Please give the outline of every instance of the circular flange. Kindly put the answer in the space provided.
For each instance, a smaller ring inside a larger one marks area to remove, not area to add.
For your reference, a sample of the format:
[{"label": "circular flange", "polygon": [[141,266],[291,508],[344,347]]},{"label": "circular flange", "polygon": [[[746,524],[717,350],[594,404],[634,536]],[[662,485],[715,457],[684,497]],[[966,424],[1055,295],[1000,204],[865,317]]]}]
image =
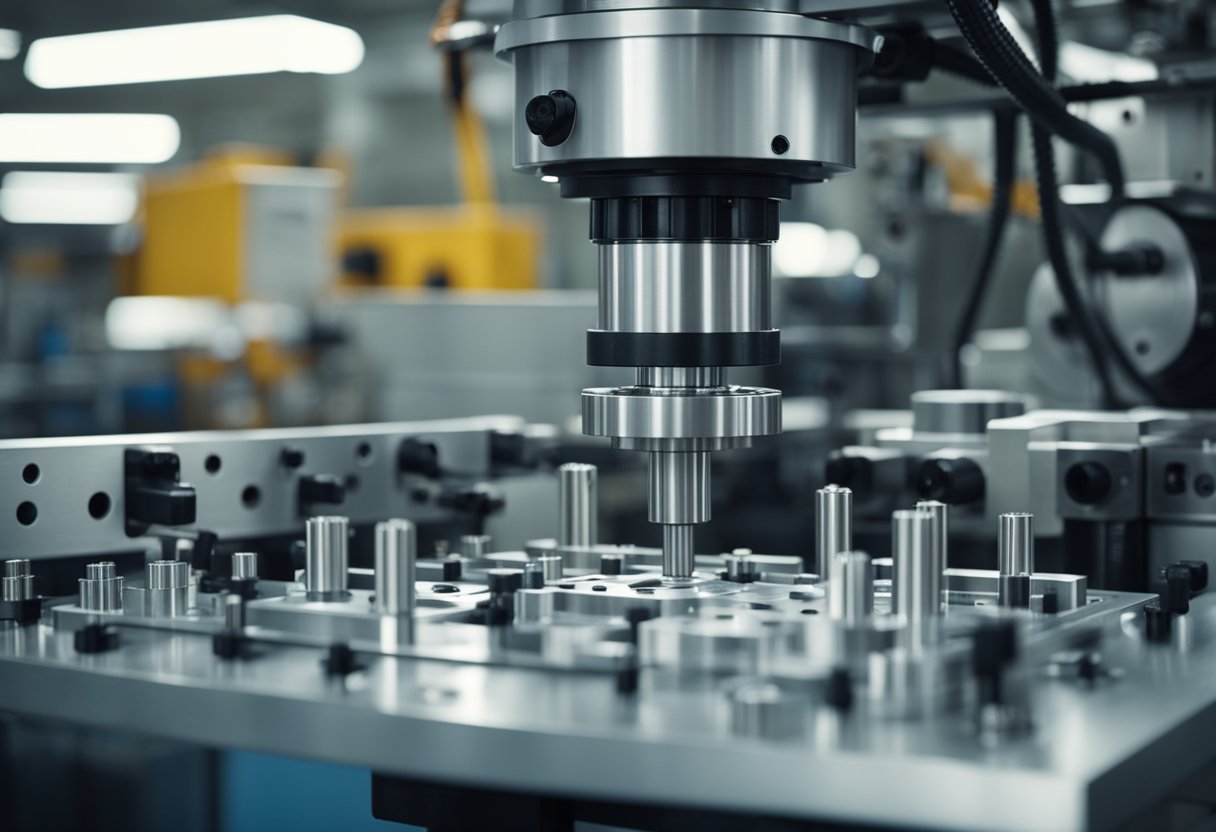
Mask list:
[{"label": "circular flange", "polygon": [[711,388],[694,392],[681,388],[680,393],[658,394],[651,388],[624,387],[584,389],[582,396],[583,430],[587,435],[634,439],[709,439],[760,436],[778,434],[781,427],[781,391],[759,388],[737,387]]},{"label": "circular flange", "polygon": [[650,37],[706,35],[797,38],[836,41],[873,53],[881,48],[881,36],[866,27],[788,13],[743,9],[665,8],[640,8],[557,15],[510,21],[501,28],[494,44],[496,56],[504,59],[511,51],[527,46],[565,41]]}]

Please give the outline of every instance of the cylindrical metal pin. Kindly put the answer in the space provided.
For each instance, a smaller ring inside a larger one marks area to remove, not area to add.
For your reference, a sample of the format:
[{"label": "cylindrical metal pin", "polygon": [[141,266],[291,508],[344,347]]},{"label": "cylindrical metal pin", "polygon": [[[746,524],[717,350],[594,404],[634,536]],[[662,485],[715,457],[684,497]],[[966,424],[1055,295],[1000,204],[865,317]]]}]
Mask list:
[{"label": "cylindrical metal pin", "polygon": [[306,564],[305,583],[309,597],[318,600],[336,600],[347,596],[348,576],[349,521],[347,517],[333,516],[310,517],[306,523]]},{"label": "cylindrical metal pin", "polygon": [[869,555],[863,552],[839,552],[831,558],[829,567],[828,594],[829,615],[835,620],[842,621],[851,626],[859,625],[868,619],[872,612],[874,575],[873,566]]},{"label": "cylindrical metal pin", "polygon": [[189,603],[190,566],[187,562],[172,560],[162,560],[149,563],[146,570],[147,613],[154,617],[174,617],[186,613]]},{"label": "cylindrical metal pin", "polygon": [[233,580],[244,580],[258,578],[258,555],[254,552],[239,552],[232,555],[231,576]]},{"label": "cylindrical metal pin", "polygon": [[702,451],[681,451],[677,452],[650,452],[649,457],[649,485],[648,516],[650,521],[656,523],[686,525],[706,522],[711,518],[710,471],[710,453]]},{"label": "cylindrical metal pin", "polygon": [[1025,513],[1004,513],[999,516],[998,527],[998,572],[1003,575],[1034,574],[1034,549],[1033,514]]},{"label": "cylindrical metal pin", "polygon": [[33,576],[29,559],[12,559],[4,562],[3,576],[0,580],[0,600],[7,601],[25,601],[34,598]]},{"label": "cylindrical metal pin", "polygon": [[919,510],[901,510],[893,513],[892,520],[894,572],[893,583],[893,611],[904,620],[910,639],[910,647],[915,649],[924,645],[930,620],[939,615],[941,607],[942,569],[936,560],[932,542],[932,514]]},{"label": "cylindrical metal pin", "polygon": [[395,519],[375,524],[375,608],[380,614],[413,617],[416,605],[415,582],[416,558],[416,531],[413,523],[403,519]]},{"label": "cylindrical metal pin", "polygon": [[832,484],[817,490],[815,506],[816,538],[814,571],[821,579],[826,578],[831,560],[835,555],[852,549],[852,490]]},{"label": "cylindrical metal pin", "polygon": [[579,463],[566,463],[559,467],[559,517],[558,544],[563,546],[590,547],[598,542],[597,466],[591,464]]},{"label": "cylindrical metal pin", "polygon": [[561,556],[557,555],[542,555],[535,560],[542,568],[545,582],[562,580],[564,574],[564,562]]},{"label": "cylindrical metal pin", "polygon": [[481,558],[486,556],[491,550],[492,539],[490,535],[481,535],[467,534],[460,537],[460,554],[467,558]]},{"label": "cylindrical metal pin", "polygon": [[[930,535],[931,539],[930,544],[934,561],[939,565],[942,576],[940,580],[944,590],[946,584],[944,573],[948,566],[949,508],[948,504],[935,500],[923,500],[916,503],[915,509],[929,513],[932,519]],[[944,596],[941,603],[945,604]]]},{"label": "cylindrical metal pin", "polygon": [[122,597],[123,579],[117,575],[115,564],[111,562],[97,562],[86,565],[86,577],[79,580],[79,604],[82,609],[95,612],[115,612],[122,609]]},{"label": "cylindrical metal pin", "polygon": [[663,529],[662,562],[662,573],[664,578],[688,579],[693,576],[695,561],[695,554],[693,538],[693,526],[685,524],[664,524]]},{"label": "cylindrical metal pin", "polygon": [[229,593],[225,599],[224,613],[225,619],[225,627],[229,630],[239,632],[243,630],[245,625],[245,605],[243,597],[235,593]]}]

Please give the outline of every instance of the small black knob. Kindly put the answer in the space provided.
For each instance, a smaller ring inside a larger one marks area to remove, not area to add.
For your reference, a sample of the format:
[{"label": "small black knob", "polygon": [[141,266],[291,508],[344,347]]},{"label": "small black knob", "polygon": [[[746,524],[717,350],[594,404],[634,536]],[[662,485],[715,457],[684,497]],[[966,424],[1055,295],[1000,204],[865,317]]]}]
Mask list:
[{"label": "small black knob", "polygon": [[621,555],[615,554],[603,554],[600,560],[600,574],[607,576],[621,575],[623,572],[623,559]]},{"label": "small black knob", "polygon": [[300,468],[304,464],[305,458],[305,454],[303,450],[297,447],[293,447],[289,446],[282,449],[280,453],[280,459],[281,463],[285,468],[292,469]]},{"label": "small black knob", "polygon": [[1159,601],[1149,601],[1143,608],[1144,612],[1145,636],[1146,640],[1152,643],[1164,643],[1170,640],[1172,617],[1167,610],[1163,609]]},{"label": "small black knob", "polygon": [[554,90],[546,95],[538,95],[529,101],[525,109],[525,120],[531,133],[537,136],[541,143],[547,146],[561,145],[570,135],[574,126],[576,107],[575,99],[565,90]]},{"label": "small black knob", "polygon": [[408,437],[403,439],[398,450],[398,469],[401,473],[418,474],[431,479],[439,479],[441,472],[439,461],[439,454],[437,446],[432,442],[414,437]]},{"label": "small black knob", "polygon": [[1053,588],[1049,588],[1043,593],[1042,600],[1042,612],[1045,614],[1050,614],[1054,615],[1059,613],[1059,597],[1057,591]]},{"label": "small black knob", "polygon": [[345,499],[345,485],[342,479],[332,475],[319,474],[301,477],[298,486],[298,495],[300,503],[305,505],[318,504],[342,504]]},{"label": "small black knob", "polygon": [[1190,608],[1189,604],[1191,592],[1191,571],[1184,565],[1171,565],[1165,569],[1165,591],[1163,599],[1165,609],[1168,613],[1180,615],[1188,613]]},{"label": "small black knob", "polygon": [[981,704],[1000,704],[1003,698],[1002,679],[1005,669],[1017,658],[1018,650],[1016,625],[1011,621],[999,621],[980,625],[974,632],[972,644],[972,669],[979,685]]},{"label": "small black knob", "polygon": [[493,595],[510,594],[522,588],[523,578],[522,570],[510,568],[498,567],[485,570],[489,590]]},{"label": "small black knob", "polygon": [[[1190,590],[1192,595],[1202,592],[1208,586],[1208,566],[1206,562],[1194,560],[1182,560],[1171,563],[1169,567],[1182,567],[1188,570],[1190,574]],[[1164,569],[1161,576],[1165,577]]]},{"label": "small black knob", "polygon": [[954,505],[971,503],[982,499],[985,493],[985,479],[983,471],[975,461],[966,457],[951,458],[933,457],[922,461],[915,472],[914,487],[921,499],[936,500]]},{"label": "small black knob", "polygon": [[322,663],[326,674],[332,677],[344,677],[363,668],[356,660],[356,655],[348,644],[339,642],[331,644]]},{"label": "small black knob", "polygon": [[1090,461],[1075,463],[1066,471],[1064,479],[1065,491],[1072,500],[1081,505],[1095,505],[1104,501],[1110,497],[1114,489],[1114,481],[1108,468],[1101,463]]}]

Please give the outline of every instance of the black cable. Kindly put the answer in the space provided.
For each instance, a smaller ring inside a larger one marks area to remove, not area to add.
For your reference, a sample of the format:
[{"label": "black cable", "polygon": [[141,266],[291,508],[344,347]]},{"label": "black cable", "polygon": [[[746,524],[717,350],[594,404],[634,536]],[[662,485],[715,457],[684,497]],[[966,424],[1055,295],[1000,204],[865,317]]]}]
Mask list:
[{"label": "black cable", "polygon": [[994,273],[997,256],[1010,213],[1016,173],[1017,137],[1018,116],[1015,112],[993,112],[994,150],[994,184],[991,209],[985,243],[962,313],[955,330],[952,357],[953,386],[960,389],[964,386],[961,353],[973,334],[984,299],[988,291]]},{"label": "black cable", "polygon": [[[965,38],[985,67],[1035,120],[1034,145],[1044,241],[1058,290],[1089,354],[1107,406],[1116,406],[1119,398],[1106,367],[1105,352],[1113,355],[1121,371],[1152,402],[1161,403],[1163,397],[1147,382],[1111,335],[1103,320],[1090,309],[1074,280],[1063,235],[1054,152],[1051,140],[1053,132],[1093,153],[1102,163],[1112,190],[1111,203],[1121,202],[1123,191],[1122,169],[1114,143],[1102,132],[1068,113],[1059,94],[1033,66],[988,4],[971,0],[946,0]],[[1043,34],[1039,41],[1052,53],[1042,58],[1045,69],[1054,74],[1057,68],[1055,19],[1050,0],[1034,0],[1038,28]]]},{"label": "black cable", "polygon": [[988,71],[1010,94],[1035,123],[1094,156],[1098,161],[1111,188],[1112,202],[1121,201],[1124,190],[1124,175],[1117,147],[1107,134],[1069,112],[1063,97],[1034,67],[1000,20],[991,4],[982,0],[947,0],[948,6],[959,28],[978,59]]},{"label": "black cable", "polygon": [[[1092,308],[1078,289],[1065,245],[1054,150],[1050,134],[1037,124],[1032,131],[1044,242],[1060,293],[1085,342],[1101,386],[1105,407],[1119,407],[1121,402],[1106,365],[1105,354],[1111,354],[1119,371],[1152,403],[1164,403],[1164,397],[1136,368],[1109,329],[1099,311]],[[1058,32],[1053,0],[1032,0],[1040,59],[1045,80],[1054,82],[1058,72]]]}]

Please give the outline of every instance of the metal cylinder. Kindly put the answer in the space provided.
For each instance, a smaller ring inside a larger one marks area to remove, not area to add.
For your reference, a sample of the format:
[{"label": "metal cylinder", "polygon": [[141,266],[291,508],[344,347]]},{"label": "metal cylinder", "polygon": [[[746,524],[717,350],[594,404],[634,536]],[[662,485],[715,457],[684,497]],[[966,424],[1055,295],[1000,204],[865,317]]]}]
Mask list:
[{"label": "metal cylinder", "polygon": [[869,554],[857,551],[838,552],[832,556],[829,567],[828,596],[829,614],[832,619],[842,621],[851,626],[857,626],[867,621],[872,612],[873,600],[874,570]]},{"label": "metal cylinder", "polygon": [[395,519],[375,524],[375,604],[377,612],[383,615],[397,615],[413,617],[416,605],[415,583],[416,545],[416,531],[413,523],[403,519]]},{"label": "metal cylinder", "polygon": [[560,555],[542,555],[535,560],[542,568],[545,582],[562,580],[564,574],[564,561]]},{"label": "metal cylinder", "polygon": [[146,573],[147,614],[154,617],[174,617],[186,613],[189,604],[190,565],[184,561],[168,560],[162,560],[148,563]]},{"label": "metal cylinder", "polygon": [[309,597],[318,600],[335,600],[346,596],[348,587],[349,518],[337,516],[319,516],[310,518],[306,521],[306,565],[305,584]]},{"label": "metal cylinder", "polygon": [[179,538],[173,542],[173,554],[172,559],[187,562],[192,562],[195,545],[195,541],[187,538]]},{"label": "metal cylinder", "polygon": [[583,463],[566,463],[559,467],[559,518],[558,545],[585,547],[594,546],[598,541],[597,519],[598,515],[597,480],[597,466]]},{"label": "metal cylinder", "polygon": [[727,381],[724,367],[638,367],[636,371],[636,385],[642,387],[669,388],[700,388],[723,387]]},{"label": "metal cylinder", "polygon": [[86,565],[86,577],[79,580],[79,605],[84,610],[98,612],[115,612],[122,609],[122,597],[123,579],[117,575],[115,564],[111,562],[97,562]]},{"label": "metal cylinder", "polygon": [[182,561],[166,560],[153,561],[147,565],[147,589],[151,590],[172,589],[188,586],[190,572],[188,564]]},{"label": "metal cylinder", "polygon": [[244,598],[236,593],[230,593],[225,597],[224,616],[226,629],[239,632],[245,628],[245,605]]},{"label": "metal cylinder", "polygon": [[[923,500],[916,503],[915,509],[929,513],[932,517],[930,534],[931,540],[932,556],[935,562],[940,565],[942,587],[946,587],[944,573],[948,566],[949,508],[948,504],[934,500]],[[943,597],[942,604],[946,603]]]},{"label": "metal cylinder", "polygon": [[258,555],[254,552],[240,552],[232,554],[231,577],[235,580],[257,579],[258,575]]},{"label": "metal cylinder", "polygon": [[484,558],[491,550],[492,539],[490,535],[485,535],[467,534],[460,537],[460,554],[467,558]]},{"label": "metal cylinder", "polygon": [[34,580],[29,559],[12,559],[4,562],[3,576],[0,580],[0,600],[7,601],[24,601],[34,598]]},{"label": "metal cylinder", "polygon": [[651,522],[670,524],[690,524],[707,522],[711,518],[710,483],[710,457],[708,452],[697,451],[693,452],[650,452],[649,457],[649,518]]},{"label": "metal cylinder", "polygon": [[816,491],[815,516],[816,528],[815,573],[822,578],[826,577],[831,560],[835,554],[852,550],[852,489],[830,484]]},{"label": "metal cylinder", "polygon": [[929,390],[914,392],[911,398],[914,430],[920,433],[984,434],[990,420],[1021,415],[1025,410],[1025,398],[1019,394],[996,390],[951,389],[947,390]]},{"label": "metal cylinder", "polygon": [[695,553],[693,537],[693,526],[684,524],[669,524],[663,526],[662,563],[662,573],[664,578],[684,579],[692,577],[695,563]]},{"label": "metal cylinder", "polygon": [[1005,575],[1034,574],[1034,549],[1033,514],[1025,513],[1003,513],[998,518],[998,572]]},{"label": "metal cylinder", "polygon": [[690,242],[631,242],[599,246],[599,329],[604,331],[657,333],[762,331],[771,329],[770,304],[770,266],[769,247],[760,243]]},{"label": "metal cylinder", "polygon": [[893,513],[892,520],[894,572],[893,587],[893,611],[902,618],[911,637],[911,646],[922,645],[927,622],[940,614],[942,579],[942,571],[934,556],[932,541],[932,514],[919,510],[901,510]]},{"label": "metal cylinder", "polygon": [[1004,607],[1027,609],[1030,605],[1031,579],[1029,574],[1003,574],[998,576],[998,605]]},{"label": "metal cylinder", "polygon": [[555,610],[556,591],[548,588],[529,589],[525,588],[514,593],[513,600],[515,621],[519,623],[540,623],[552,618]]}]

